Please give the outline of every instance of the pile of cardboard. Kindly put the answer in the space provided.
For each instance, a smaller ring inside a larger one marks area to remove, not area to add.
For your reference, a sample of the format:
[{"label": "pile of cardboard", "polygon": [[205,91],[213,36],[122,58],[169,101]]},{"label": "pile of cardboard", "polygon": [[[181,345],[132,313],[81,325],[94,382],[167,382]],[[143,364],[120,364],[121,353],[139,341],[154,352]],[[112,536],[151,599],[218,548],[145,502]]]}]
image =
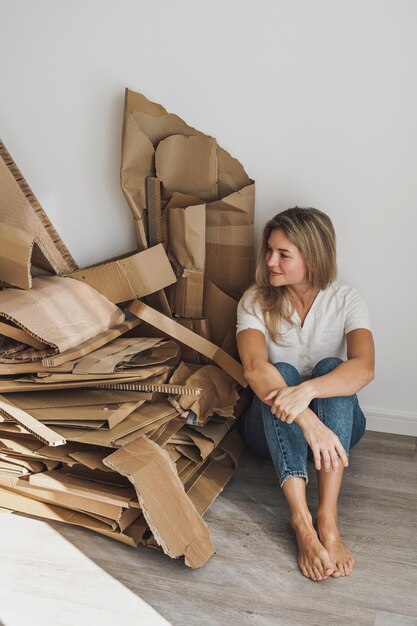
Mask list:
[{"label": "pile of cardboard", "polygon": [[134,217],[139,250],[80,270],[2,143],[0,148],[0,295],[0,508],[82,526],[136,547],[141,543],[163,549],[171,558],[184,555],[187,566],[201,567],[215,550],[202,516],[233,474],[244,445],[233,425],[249,399],[241,365],[236,359],[235,322],[237,299],[253,278],[253,185],[240,164],[208,137],[137,93],[127,91],[123,134],[121,184]]}]

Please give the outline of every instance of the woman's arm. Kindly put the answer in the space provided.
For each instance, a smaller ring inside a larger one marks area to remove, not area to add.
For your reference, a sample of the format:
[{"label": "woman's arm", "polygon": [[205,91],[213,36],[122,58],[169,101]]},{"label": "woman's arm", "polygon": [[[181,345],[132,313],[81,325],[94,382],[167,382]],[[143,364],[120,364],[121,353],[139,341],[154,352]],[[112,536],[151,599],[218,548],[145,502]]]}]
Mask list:
[{"label": "woman's arm", "polygon": [[[251,388],[261,401],[271,406],[274,400],[274,397],[269,400],[265,399],[271,392],[288,386],[280,373],[275,366],[268,362],[268,356],[265,336],[262,331],[254,329],[241,330],[237,335],[237,345],[240,357],[244,370],[244,376]],[[308,406],[293,420],[301,426],[306,418],[317,418],[314,413]],[[306,403],[308,405],[311,400]]]},{"label": "woman's arm", "polygon": [[[304,405],[305,401],[300,396],[304,394],[304,389],[300,386],[289,388],[279,371],[273,365],[268,362],[268,358],[265,337],[262,331],[253,329],[241,330],[237,335],[237,341],[238,349],[244,370],[244,375],[249,385],[260,400],[271,406],[275,399],[275,391],[287,388],[291,393],[295,390]],[[348,461],[346,453],[337,436],[329,428],[325,426],[308,406],[309,401],[307,401],[307,408],[300,412],[296,411],[296,416],[290,421],[295,421],[300,427],[306,440],[312,451],[316,468],[321,469],[322,458],[326,471],[337,469],[340,458],[344,466],[348,467]],[[264,398],[271,393],[273,397],[270,401]]]},{"label": "woman's arm", "polygon": [[374,377],[375,357],[375,351],[372,333],[367,329],[355,329],[346,334],[347,350],[347,361],[342,362],[332,371],[322,376],[308,380],[302,383],[308,390],[311,399],[353,395],[372,381]]}]

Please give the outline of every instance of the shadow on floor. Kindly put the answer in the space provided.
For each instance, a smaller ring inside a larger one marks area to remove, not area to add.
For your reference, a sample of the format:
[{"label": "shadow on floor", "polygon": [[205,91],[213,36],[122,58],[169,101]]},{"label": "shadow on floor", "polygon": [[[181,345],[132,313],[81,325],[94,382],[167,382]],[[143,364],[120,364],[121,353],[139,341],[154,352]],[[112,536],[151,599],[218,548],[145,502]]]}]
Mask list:
[{"label": "shadow on floor", "polygon": [[[350,577],[315,582],[303,577],[298,567],[295,536],[289,522],[289,510],[271,462],[246,449],[236,472],[227,486],[205,515],[205,519],[212,533],[217,552],[202,569],[192,570],[184,565],[183,559],[171,559],[162,552],[141,546],[137,550],[80,528],[50,522],[51,526],[103,569],[148,603],[175,626],[185,625],[224,626],[242,624],[269,626],[332,625],[336,624],[374,625],[378,610],[417,618],[417,607],[415,602],[417,546],[414,524],[417,495],[415,438],[368,432],[351,452],[349,467],[345,474],[339,501],[339,528],[358,562]],[[313,516],[317,505],[317,479],[314,464],[309,463],[308,504]],[[341,612],[350,615],[349,621],[341,621]]]}]

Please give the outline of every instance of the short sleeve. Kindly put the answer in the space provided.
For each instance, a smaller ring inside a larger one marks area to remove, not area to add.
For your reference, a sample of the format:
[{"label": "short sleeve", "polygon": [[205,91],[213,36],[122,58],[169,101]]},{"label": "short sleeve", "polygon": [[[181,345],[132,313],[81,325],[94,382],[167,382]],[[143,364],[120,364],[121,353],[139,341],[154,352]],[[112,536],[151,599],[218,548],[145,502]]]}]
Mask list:
[{"label": "short sleeve", "polygon": [[252,294],[246,292],[239,301],[237,309],[237,327],[236,334],[242,330],[251,329],[261,330],[266,336],[267,330],[262,318],[262,314],[259,305],[254,304]]},{"label": "short sleeve", "polygon": [[372,330],[371,326],[369,309],[367,304],[359,292],[352,288],[347,299],[345,315],[345,322],[344,333],[346,334],[353,330],[361,328]]}]

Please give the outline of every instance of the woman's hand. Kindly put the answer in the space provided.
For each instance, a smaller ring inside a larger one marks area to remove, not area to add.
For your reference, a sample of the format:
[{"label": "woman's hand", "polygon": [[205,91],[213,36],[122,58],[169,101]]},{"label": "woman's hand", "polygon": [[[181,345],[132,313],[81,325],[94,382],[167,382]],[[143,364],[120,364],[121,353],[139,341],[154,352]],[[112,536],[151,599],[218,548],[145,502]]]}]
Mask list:
[{"label": "woman's hand", "polygon": [[313,398],[309,389],[302,382],[299,386],[285,387],[270,392],[263,400],[270,405],[272,413],[281,421],[289,424],[308,407]]},{"label": "woman's hand", "polygon": [[339,463],[339,457],[346,468],[348,465],[348,458],[345,450],[336,434],[321,422],[318,417],[314,415],[306,417],[304,416],[299,424],[303,432],[305,438],[312,451],[316,469],[321,470],[321,459],[323,460],[324,468],[327,473],[330,469],[337,470]]}]

